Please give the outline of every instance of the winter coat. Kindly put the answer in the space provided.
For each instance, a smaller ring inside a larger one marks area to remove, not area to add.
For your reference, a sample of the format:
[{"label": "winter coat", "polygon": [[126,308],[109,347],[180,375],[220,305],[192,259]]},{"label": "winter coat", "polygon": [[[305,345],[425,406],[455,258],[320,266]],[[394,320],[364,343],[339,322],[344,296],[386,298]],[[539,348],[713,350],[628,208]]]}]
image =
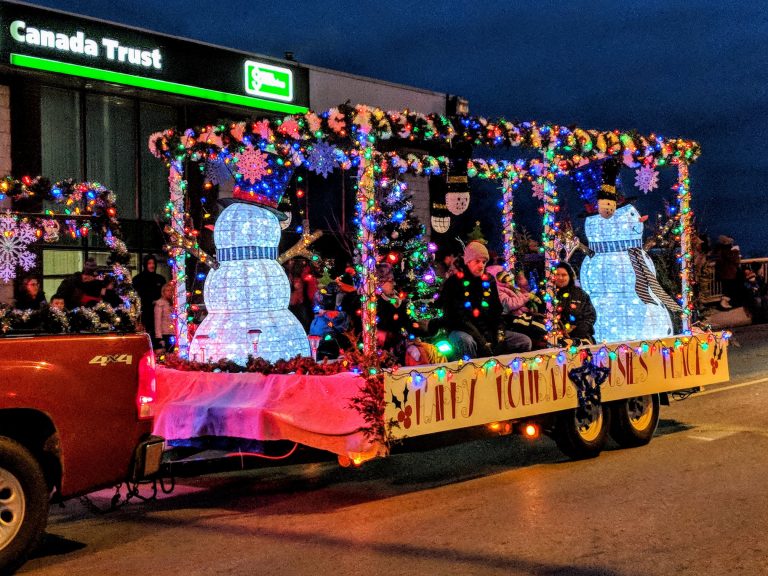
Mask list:
[{"label": "winter coat", "polygon": [[472,275],[466,267],[462,266],[457,272],[446,280],[437,302],[443,313],[441,325],[450,331],[463,331],[472,337],[483,354],[488,353],[496,342],[501,324],[502,306],[495,281],[487,272],[479,277]]},{"label": "winter coat", "polygon": [[497,282],[496,284],[504,314],[512,314],[517,316],[530,311],[526,306],[529,300],[529,293],[525,293],[519,290],[517,290],[506,284]]},{"label": "winter coat", "polygon": [[174,334],[175,330],[172,318],[172,305],[166,298],[159,298],[154,305],[154,334],[157,339],[163,338],[165,336]]},{"label": "winter coat", "polygon": [[558,302],[557,311],[560,315],[560,323],[565,327],[566,337],[576,340],[585,339],[594,341],[594,327],[597,317],[596,311],[588,294],[582,289],[572,284],[558,290],[556,295]]}]

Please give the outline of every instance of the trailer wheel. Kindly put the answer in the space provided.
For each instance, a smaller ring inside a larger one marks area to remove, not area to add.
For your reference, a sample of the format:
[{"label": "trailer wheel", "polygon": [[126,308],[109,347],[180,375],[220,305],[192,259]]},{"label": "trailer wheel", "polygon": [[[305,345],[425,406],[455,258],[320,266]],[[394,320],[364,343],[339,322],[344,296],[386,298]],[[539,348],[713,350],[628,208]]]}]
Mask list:
[{"label": "trailer wheel", "polygon": [[648,444],[653,436],[658,425],[660,410],[660,402],[658,393],[630,398],[612,403],[612,410],[611,437],[622,447],[636,447]]},{"label": "trailer wheel", "polygon": [[555,428],[554,439],[559,449],[570,458],[575,460],[591,458],[598,456],[607,441],[611,418],[611,412],[603,403],[585,408],[578,408],[562,412],[558,416]]},{"label": "trailer wheel", "polygon": [[28,450],[16,441],[0,436],[0,574],[11,573],[22,564],[39,543],[43,535],[47,521],[49,502],[49,494],[46,482],[40,465]]}]

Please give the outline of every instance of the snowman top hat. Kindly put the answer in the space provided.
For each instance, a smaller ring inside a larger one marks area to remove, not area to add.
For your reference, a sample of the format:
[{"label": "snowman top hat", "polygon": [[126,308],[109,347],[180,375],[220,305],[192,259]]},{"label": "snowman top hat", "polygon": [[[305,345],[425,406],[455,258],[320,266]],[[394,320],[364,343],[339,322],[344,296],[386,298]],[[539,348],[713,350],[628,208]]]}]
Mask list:
[{"label": "snowman top hat", "polygon": [[231,198],[223,198],[218,201],[224,206],[239,202],[256,205],[266,209],[273,213],[280,220],[287,220],[287,215],[278,207],[294,172],[295,164],[289,159],[285,159],[269,150],[261,151],[257,149],[255,159],[249,158],[245,161],[249,162],[248,170],[238,171],[237,183],[233,189],[233,194]]},{"label": "snowman top hat", "polygon": [[618,201],[618,196],[616,188],[616,183],[620,168],[620,162],[613,158],[609,158],[602,162],[602,183],[597,193],[597,200],[609,200]]}]

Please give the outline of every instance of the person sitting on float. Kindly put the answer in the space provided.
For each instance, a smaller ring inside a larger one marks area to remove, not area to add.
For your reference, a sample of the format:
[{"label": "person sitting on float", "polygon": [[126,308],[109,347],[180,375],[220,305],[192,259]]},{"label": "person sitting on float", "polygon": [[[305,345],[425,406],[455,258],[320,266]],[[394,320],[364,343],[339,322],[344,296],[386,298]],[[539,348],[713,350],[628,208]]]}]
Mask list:
[{"label": "person sitting on float", "polygon": [[575,284],[576,277],[573,268],[566,262],[558,262],[553,273],[553,279],[556,290],[557,305],[556,310],[560,318],[560,323],[564,332],[563,337],[565,341],[560,344],[594,344],[594,328],[597,318],[597,314],[588,294]]},{"label": "person sitting on float", "polygon": [[419,324],[414,325],[408,313],[408,305],[404,294],[398,292],[396,288],[393,268],[387,264],[379,264],[376,269],[377,289],[378,294],[376,311],[377,315],[377,348],[388,351],[403,361],[406,345],[410,335],[414,334]]},{"label": "person sitting on float", "polygon": [[357,275],[355,269],[351,266],[347,266],[343,274],[337,277],[334,282],[338,291],[336,298],[336,308],[345,313],[348,317],[350,322],[349,327],[355,338],[359,338],[362,333],[361,298],[356,285],[357,279]]},{"label": "person sitting on float", "polygon": [[529,351],[532,346],[531,339],[523,334],[504,329],[501,317],[503,308],[498,293],[495,280],[484,270],[490,256],[487,249],[480,241],[470,241],[465,248],[462,263],[457,267],[458,271],[446,280],[437,302],[443,311],[442,324],[449,332],[449,340],[453,348],[455,358],[487,357],[496,354]]},{"label": "person sitting on float", "polygon": [[341,350],[350,347],[350,342],[346,334],[350,326],[349,318],[346,313],[337,309],[336,300],[338,289],[336,282],[331,282],[326,285],[320,285],[315,294],[314,318],[310,325],[308,335],[318,337],[319,341],[316,356],[316,360],[327,359],[331,360],[339,357]]},{"label": "person sitting on float", "polygon": [[500,266],[495,265],[486,267],[487,272],[495,276],[496,284],[503,309],[503,322],[506,329],[526,335],[532,340],[534,348],[543,348],[547,346],[546,339],[547,333],[543,314],[531,312],[529,305],[535,301],[541,302],[533,292],[524,292],[514,285],[511,274]]}]

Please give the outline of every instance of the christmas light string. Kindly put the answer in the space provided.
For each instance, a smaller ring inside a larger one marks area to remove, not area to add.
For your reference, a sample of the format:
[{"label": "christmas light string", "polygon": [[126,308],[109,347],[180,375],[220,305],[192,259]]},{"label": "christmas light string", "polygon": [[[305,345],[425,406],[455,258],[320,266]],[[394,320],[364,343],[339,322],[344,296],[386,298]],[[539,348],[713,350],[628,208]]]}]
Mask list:
[{"label": "christmas light string", "polygon": [[517,356],[506,362],[500,357],[494,357],[483,361],[473,360],[458,360],[456,369],[448,365],[401,368],[392,372],[389,377],[394,381],[404,381],[417,387],[427,383],[432,377],[439,382],[452,379],[456,375],[470,368],[474,369],[474,376],[489,370],[504,371],[507,376],[518,373],[522,370],[547,370],[556,365],[560,367],[565,366],[568,361],[578,356],[579,360],[583,362],[590,356],[603,364],[617,359],[623,353],[630,352],[639,357],[659,353],[667,357],[683,346],[688,346],[692,342],[704,352],[714,345],[716,361],[722,352],[722,346],[733,336],[730,332],[724,331],[720,334],[705,332],[676,338],[671,346],[667,346],[661,339],[650,341],[641,341],[635,346],[623,343],[614,346],[606,343],[584,347],[571,346],[529,353],[524,356]]}]

